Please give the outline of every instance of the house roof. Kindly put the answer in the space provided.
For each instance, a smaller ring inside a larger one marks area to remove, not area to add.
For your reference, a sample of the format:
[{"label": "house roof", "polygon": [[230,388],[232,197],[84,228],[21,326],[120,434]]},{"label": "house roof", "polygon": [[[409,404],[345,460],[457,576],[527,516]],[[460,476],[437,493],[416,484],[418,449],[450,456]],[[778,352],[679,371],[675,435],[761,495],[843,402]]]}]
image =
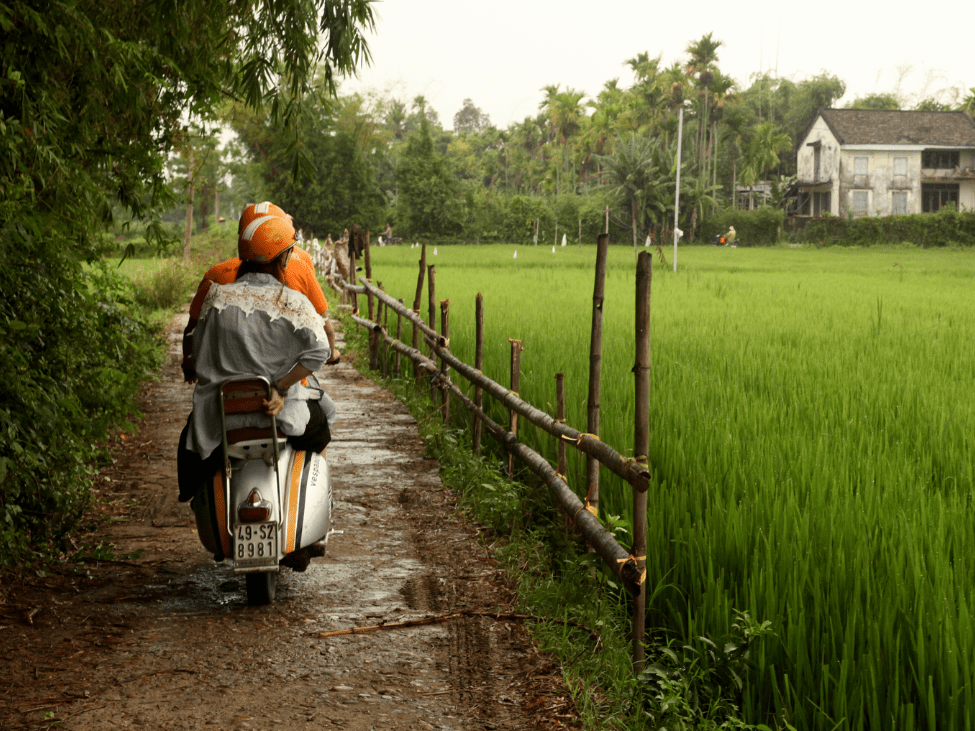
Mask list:
[{"label": "house roof", "polygon": [[863,110],[859,109],[820,109],[819,113],[841,145],[863,144],[880,145],[922,145],[936,147],[975,146],[975,121],[964,112]]}]

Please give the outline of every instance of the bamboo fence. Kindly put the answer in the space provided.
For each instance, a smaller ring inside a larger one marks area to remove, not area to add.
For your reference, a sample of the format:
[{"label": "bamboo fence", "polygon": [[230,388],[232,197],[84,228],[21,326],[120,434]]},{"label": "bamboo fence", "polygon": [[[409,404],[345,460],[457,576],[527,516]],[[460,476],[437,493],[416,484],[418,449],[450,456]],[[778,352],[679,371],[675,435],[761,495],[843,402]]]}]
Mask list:
[{"label": "bamboo fence", "polygon": [[[448,300],[440,301],[441,331],[436,330],[435,268],[426,264],[425,244],[421,254],[416,292],[412,310],[372,283],[368,238],[365,251],[366,277],[360,278],[361,285],[342,283],[339,293],[352,296],[352,321],[369,331],[370,367],[378,370],[378,346],[396,353],[397,375],[401,355],[413,362],[413,378],[429,380],[433,402],[438,403],[444,420],[448,421],[451,395],[475,416],[472,449],[479,452],[483,428],[509,453],[509,475],[514,469],[514,460],[519,460],[549,488],[565,519],[566,527],[575,531],[602,560],[632,598],[632,636],[634,672],[641,672],[644,664],[646,580],[646,506],[650,475],[647,456],[649,451],[650,293],[652,259],[648,252],[640,252],[637,262],[635,333],[636,337],[634,459],[628,459],[598,438],[602,311],[608,237],[602,233],[598,239],[593,308],[587,433],[565,425],[563,374],[557,374],[557,411],[554,417],[519,398],[518,390],[522,341],[511,340],[511,386],[507,388],[481,373],[483,346],[483,301],[479,293],[476,302],[476,366],[470,366],[449,353]],[[598,472],[600,464],[632,486],[634,506],[633,546],[627,551],[598,520]],[[548,460],[517,440],[517,428],[519,417],[559,439],[558,467],[553,467]],[[587,456],[587,497],[582,501],[566,482],[565,446],[573,447]],[[484,393],[493,398],[510,413],[507,427],[492,420],[483,407]],[[424,279],[428,280],[429,322],[424,322],[419,311]],[[380,312],[397,316],[396,338],[391,336],[374,307]],[[451,380],[451,371],[473,385],[474,399]],[[356,296],[360,294],[368,296],[368,319],[359,315]],[[401,341],[403,318],[412,325],[412,346]],[[421,340],[428,350],[421,352]]]}]

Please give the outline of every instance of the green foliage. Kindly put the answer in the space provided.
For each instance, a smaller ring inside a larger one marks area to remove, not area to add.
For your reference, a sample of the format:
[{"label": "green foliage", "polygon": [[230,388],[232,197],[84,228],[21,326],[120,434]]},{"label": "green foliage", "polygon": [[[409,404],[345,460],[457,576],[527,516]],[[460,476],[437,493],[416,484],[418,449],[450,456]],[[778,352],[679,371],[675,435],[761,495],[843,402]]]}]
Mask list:
[{"label": "green foliage", "polygon": [[902,216],[864,217],[846,219],[837,217],[824,217],[811,220],[805,227],[792,233],[792,239],[798,242],[826,245],[867,246],[908,242],[925,248],[951,246],[975,246],[975,214],[944,208],[933,214],[915,214]]},{"label": "green foliage", "polygon": [[399,192],[397,218],[400,228],[408,238],[433,236],[438,237],[456,235],[461,231],[462,211],[457,181],[450,172],[443,157],[435,151],[429,123],[424,117],[418,129],[408,137],[405,148],[397,164],[396,177]]},{"label": "green foliage", "polygon": [[0,567],[9,569],[32,555],[61,551],[61,540],[73,529],[88,503],[88,486],[99,451],[98,443],[108,437],[111,428],[121,419],[135,413],[133,395],[160,360],[159,340],[134,308],[126,285],[101,265],[87,271],[50,253],[52,265],[27,260],[23,254],[8,249],[0,273],[0,291],[18,293],[15,304],[5,295],[2,305],[3,334],[0,340],[0,369],[5,374],[0,386],[0,425],[3,435],[0,450]]},{"label": "green foliage", "polygon": [[754,645],[768,635],[773,634],[770,622],[756,623],[747,612],[736,611],[729,636],[717,642],[700,635],[686,640],[670,640],[662,644],[652,644],[648,647],[645,668],[640,676],[645,713],[651,728],[665,729],[766,729],[766,726],[751,726],[742,722],[739,699],[752,665],[748,658]]},{"label": "green foliage", "polygon": [[247,114],[238,109],[231,121],[251,156],[262,181],[262,189],[267,198],[276,202],[293,216],[296,227],[322,239],[329,234],[336,239],[355,222],[367,230],[382,220],[387,201],[379,186],[375,148],[381,145],[376,125],[363,110],[363,99],[353,96],[336,100],[315,99],[307,102],[303,110],[303,144],[309,155],[308,164],[302,167],[299,178],[295,179],[288,171],[288,163],[293,153],[293,138],[267,114]]},{"label": "green foliage", "polygon": [[848,107],[852,109],[877,110],[899,110],[902,104],[894,93],[876,93],[856,98]]},{"label": "green foliage", "polygon": [[702,243],[710,243],[715,236],[723,234],[728,230],[733,225],[742,246],[770,246],[779,242],[785,213],[779,208],[763,207],[749,211],[734,209],[725,209],[713,214],[707,220],[702,229]]},{"label": "green foliage", "polygon": [[0,501],[1,563],[11,565],[31,552],[54,552],[84,507],[97,443],[134,408],[131,396],[156,362],[156,340],[134,305],[127,285],[95,260],[115,246],[104,234],[119,218],[144,227],[146,244],[162,245],[164,230],[152,218],[175,203],[164,172],[169,153],[187,138],[187,119],[213,121],[218,104],[228,96],[241,98],[252,107],[268,106],[272,117],[296,131],[301,104],[312,88],[311,64],[321,69],[327,89],[337,73],[350,72],[366,54],[362,32],[372,26],[372,8],[366,0],[274,0],[257,4],[156,0],[110,3],[70,0],[11,0],[0,5],[0,230],[0,367],[4,376],[0,401]]},{"label": "green foliage", "polygon": [[172,309],[188,301],[194,293],[202,278],[199,266],[173,257],[152,271],[144,271],[137,274],[133,281],[136,290],[134,299],[139,305],[148,310]]}]

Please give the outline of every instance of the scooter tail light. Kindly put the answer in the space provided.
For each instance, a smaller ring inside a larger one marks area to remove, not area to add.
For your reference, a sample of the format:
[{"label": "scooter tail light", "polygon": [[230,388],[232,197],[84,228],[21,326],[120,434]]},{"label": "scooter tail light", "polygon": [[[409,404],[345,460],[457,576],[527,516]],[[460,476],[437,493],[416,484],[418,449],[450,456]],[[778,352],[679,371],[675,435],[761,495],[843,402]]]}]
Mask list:
[{"label": "scooter tail light", "polygon": [[258,491],[254,488],[249,495],[246,501],[238,506],[238,518],[240,523],[248,523],[267,522],[271,517],[271,504],[267,501],[263,499]]}]

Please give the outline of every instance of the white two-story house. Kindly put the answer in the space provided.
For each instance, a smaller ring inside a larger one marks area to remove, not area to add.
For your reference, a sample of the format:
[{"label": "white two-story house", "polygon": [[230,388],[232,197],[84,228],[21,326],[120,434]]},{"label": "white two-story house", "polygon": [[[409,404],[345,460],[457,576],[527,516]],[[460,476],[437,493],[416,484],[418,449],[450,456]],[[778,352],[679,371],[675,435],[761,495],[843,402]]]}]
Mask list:
[{"label": "white two-story house", "polygon": [[959,210],[975,210],[975,123],[965,112],[889,111],[845,109],[821,109],[800,143],[797,152],[796,215],[817,216],[828,214],[836,216],[878,216],[934,212],[950,202]]}]

